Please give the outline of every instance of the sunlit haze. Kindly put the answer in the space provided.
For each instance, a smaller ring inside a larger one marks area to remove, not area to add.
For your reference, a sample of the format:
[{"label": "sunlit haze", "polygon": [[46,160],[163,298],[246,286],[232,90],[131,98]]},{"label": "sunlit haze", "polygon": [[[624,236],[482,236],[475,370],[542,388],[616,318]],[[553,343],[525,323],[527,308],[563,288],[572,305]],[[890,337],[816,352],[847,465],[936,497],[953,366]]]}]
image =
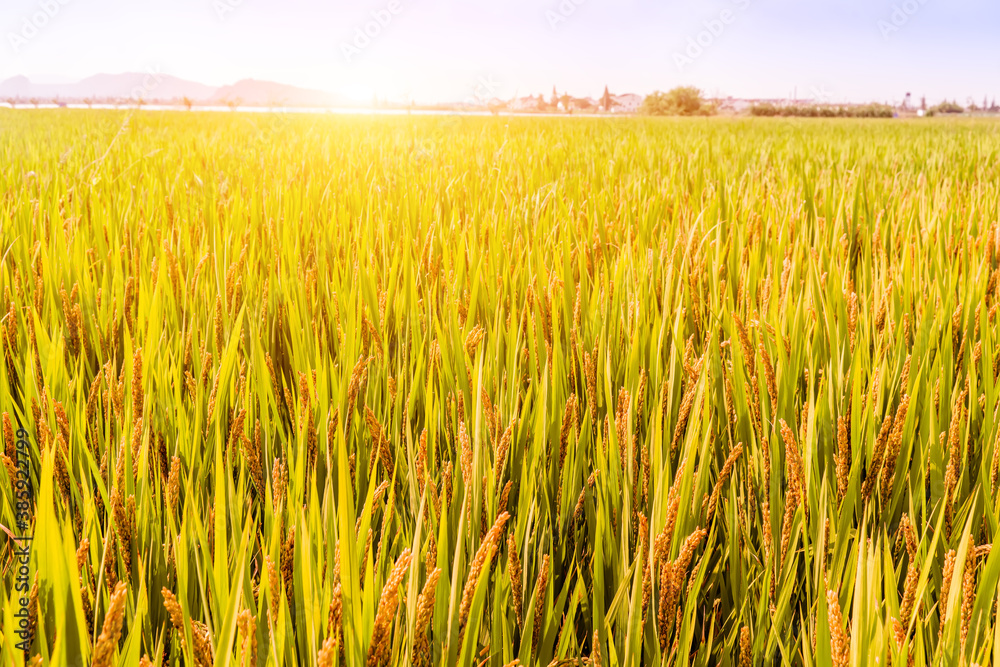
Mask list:
[{"label": "sunlit haze", "polygon": [[368,0],[362,2],[303,0],[4,0],[0,5],[0,80],[23,74],[36,82],[62,82],[102,73],[156,71],[216,86],[247,78],[264,79],[332,92],[363,102],[379,98],[427,102],[548,93],[554,87],[580,95],[600,95],[606,84],[616,93],[648,93],[690,83],[712,96],[825,98],[831,101],[898,101],[908,92],[931,101],[991,97],[1000,94],[1000,5],[994,0],[720,0],[702,3],[661,0]]}]

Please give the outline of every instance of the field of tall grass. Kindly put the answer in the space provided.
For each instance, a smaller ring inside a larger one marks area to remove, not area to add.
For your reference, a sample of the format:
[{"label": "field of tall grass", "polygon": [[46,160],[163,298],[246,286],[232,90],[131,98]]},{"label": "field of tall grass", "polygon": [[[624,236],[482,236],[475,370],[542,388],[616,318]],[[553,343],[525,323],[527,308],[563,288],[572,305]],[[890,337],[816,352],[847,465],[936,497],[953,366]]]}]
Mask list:
[{"label": "field of tall grass", "polygon": [[3,438],[0,471],[0,665],[538,665],[695,665],[1000,664],[998,515],[1000,125],[984,121],[694,120],[348,117],[3,110],[0,114],[0,320]]}]

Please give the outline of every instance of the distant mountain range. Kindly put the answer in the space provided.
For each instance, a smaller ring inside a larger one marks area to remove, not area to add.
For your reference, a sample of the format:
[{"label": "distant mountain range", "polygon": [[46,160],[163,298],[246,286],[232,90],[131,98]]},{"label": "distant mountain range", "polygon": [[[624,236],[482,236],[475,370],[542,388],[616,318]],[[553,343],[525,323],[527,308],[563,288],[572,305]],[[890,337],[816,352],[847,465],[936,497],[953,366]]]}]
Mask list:
[{"label": "distant mountain range", "polygon": [[345,106],[350,103],[344,98],[328,93],[274,82],[249,79],[218,88],[160,73],[131,72],[119,74],[98,74],[75,83],[53,84],[32,83],[27,77],[19,76],[0,82],[0,102],[15,98],[25,103],[33,99],[45,101],[82,102],[86,100],[97,102],[141,99],[148,103],[180,102],[186,97],[197,105],[214,105],[237,101],[242,105],[301,107]]}]

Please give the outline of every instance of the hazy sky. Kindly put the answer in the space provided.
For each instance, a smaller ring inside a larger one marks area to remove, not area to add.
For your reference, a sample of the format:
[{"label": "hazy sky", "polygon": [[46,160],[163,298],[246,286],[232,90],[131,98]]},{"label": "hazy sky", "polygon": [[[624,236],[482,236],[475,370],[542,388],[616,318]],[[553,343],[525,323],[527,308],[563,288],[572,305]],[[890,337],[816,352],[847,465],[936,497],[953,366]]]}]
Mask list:
[{"label": "hazy sky", "polygon": [[709,94],[742,97],[820,97],[835,101],[894,101],[909,91],[932,102],[948,97],[962,102],[1000,95],[1000,1],[989,0],[589,0],[0,0],[0,79],[22,74],[37,81],[76,80],[93,74],[153,70],[220,86],[244,78],[267,79],[344,93],[364,102],[378,96],[423,101],[549,93],[554,85],[578,95],[599,95],[607,83],[614,92],[646,93],[683,84],[696,85]]}]

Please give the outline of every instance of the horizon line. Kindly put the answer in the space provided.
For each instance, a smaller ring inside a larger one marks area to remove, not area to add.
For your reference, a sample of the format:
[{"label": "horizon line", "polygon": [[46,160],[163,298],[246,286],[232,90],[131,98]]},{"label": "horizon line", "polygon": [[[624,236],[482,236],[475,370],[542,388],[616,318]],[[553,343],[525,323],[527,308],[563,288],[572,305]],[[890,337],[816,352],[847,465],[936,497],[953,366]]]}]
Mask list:
[{"label": "horizon line", "polygon": [[[338,90],[307,87],[278,80],[252,77],[245,77],[229,83],[217,85],[150,69],[146,71],[97,72],[84,77],[56,82],[39,81],[26,74],[17,74],[0,80],[0,86],[16,80],[22,79],[34,86],[56,87],[77,85],[97,77],[113,77],[142,76],[155,80],[167,77],[179,82],[210,88],[213,95],[223,89],[249,83],[279,86],[307,93],[333,96],[341,98],[341,105],[354,106],[369,104]],[[808,97],[798,97],[796,92],[784,97],[764,96],[744,97],[722,94],[709,94],[705,88],[695,85],[672,85],[641,92],[611,92],[611,84],[604,85],[613,97],[636,95],[643,98],[656,93],[683,87],[696,87],[705,99],[710,101],[809,103],[826,106],[849,106],[871,104],[885,104],[891,106],[905,106],[906,96],[913,101],[920,99],[928,103],[958,101],[956,97],[943,97],[939,100],[926,100],[926,95],[912,95],[909,91],[898,100],[890,98],[879,100],[871,99],[864,101],[853,99],[834,101],[823,95]],[[376,91],[370,98],[377,104],[384,104],[429,106],[450,105],[463,105],[476,106],[469,98],[462,100],[456,99],[418,100],[412,95],[392,95],[380,96]],[[529,94],[515,92],[513,96],[475,97],[480,106],[487,106],[491,102],[512,102],[534,98],[550,99],[542,91]],[[137,99],[154,101],[158,103],[176,102],[180,104],[187,95],[159,98],[152,95],[148,97],[118,96],[118,99]],[[601,96],[569,94],[565,88],[560,95],[567,94],[577,100],[590,99],[600,101]],[[59,102],[62,98],[84,100],[82,97],[57,93],[47,98]],[[250,106],[282,106],[281,100],[275,100],[276,104],[246,104]],[[210,103],[214,99],[201,97],[195,103]],[[3,100],[15,99],[24,100],[20,95],[12,96],[4,95]],[[101,99],[113,100],[116,96],[102,96]],[[554,92],[558,92],[558,84],[554,84]],[[149,92],[155,92],[155,84]]]}]

